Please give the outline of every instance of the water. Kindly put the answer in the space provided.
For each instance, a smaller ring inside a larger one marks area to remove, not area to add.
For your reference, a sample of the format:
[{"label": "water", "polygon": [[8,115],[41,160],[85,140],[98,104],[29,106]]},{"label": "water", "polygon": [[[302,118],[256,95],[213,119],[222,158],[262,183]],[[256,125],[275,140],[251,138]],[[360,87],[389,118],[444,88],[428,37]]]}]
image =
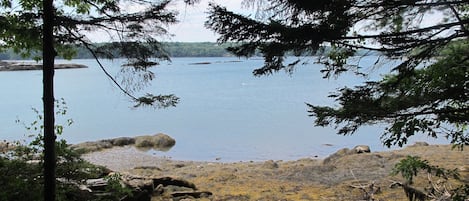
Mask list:
[{"label": "water", "polygon": [[[176,146],[167,152],[156,152],[151,153],[179,160],[200,160],[209,161],[220,157],[222,161],[259,160],[291,160],[307,157],[323,157],[343,147],[352,147],[358,144],[368,144],[374,150],[384,150],[379,139],[383,126],[371,126],[362,128],[354,136],[338,136],[332,128],[313,127],[313,118],[308,117],[306,102],[317,105],[335,105],[327,96],[333,90],[344,85],[357,84],[363,80],[351,75],[346,75],[337,79],[323,79],[319,72],[320,66],[312,63],[298,67],[293,75],[281,72],[271,76],[257,77],[252,76],[252,70],[262,65],[263,61],[259,59],[248,60],[235,58],[174,58],[172,63],[165,63],[155,68],[156,78],[146,90],[156,94],[175,93],[181,100],[177,107],[159,110],[148,108],[134,109],[128,98],[123,95],[100,70],[94,60],[75,60],[70,62],[88,65],[88,69],[57,70],[55,78],[55,98],[65,98],[69,112],[66,117],[57,119],[58,123],[63,123],[66,118],[72,118],[75,123],[66,129],[62,137],[71,143],[76,143],[125,136],[134,136],[159,133],[165,133],[176,139]],[[31,108],[41,108],[42,75],[40,71],[26,71],[22,72],[0,72],[0,90],[2,94],[0,105],[0,136],[7,140],[25,139],[27,132],[20,124],[14,122],[17,118],[27,123],[35,120]],[[102,61],[113,75],[117,72],[122,61]],[[373,62],[373,58],[365,59],[361,62],[365,65]],[[212,62],[207,65],[190,65],[197,62]],[[57,61],[64,64],[69,61]]]}]

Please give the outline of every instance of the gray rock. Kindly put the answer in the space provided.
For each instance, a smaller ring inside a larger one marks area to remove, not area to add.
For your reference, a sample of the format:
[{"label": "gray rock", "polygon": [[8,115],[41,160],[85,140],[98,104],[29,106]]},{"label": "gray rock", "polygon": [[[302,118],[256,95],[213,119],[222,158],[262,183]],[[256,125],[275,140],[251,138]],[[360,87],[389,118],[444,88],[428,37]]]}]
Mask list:
[{"label": "gray rock", "polygon": [[[26,62],[0,62],[0,71],[16,71],[35,70],[42,70],[42,64],[38,63]],[[55,64],[54,67],[56,69],[66,69],[83,68],[87,68],[87,66],[86,65],[78,64]]]},{"label": "gray rock", "polygon": [[139,136],[134,138],[130,137],[122,137],[111,139],[107,139],[91,142],[86,142],[73,145],[70,148],[86,153],[98,151],[105,149],[111,148],[117,146],[121,146],[134,145],[136,147],[145,151],[151,149],[162,151],[167,151],[175,145],[175,140],[169,136],[165,134],[159,134],[148,136]]},{"label": "gray rock", "polygon": [[353,152],[353,151],[347,148],[342,148],[344,149],[341,149],[327,157],[323,160],[323,164],[329,164],[344,156],[349,155]]},{"label": "gray rock", "polygon": [[276,162],[272,160],[268,160],[267,162],[266,160],[262,166],[264,168],[271,169],[275,169],[279,168],[278,162],[277,164]]},{"label": "gray rock", "polygon": [[365,145],[358,145],[353,148],[353,149],[355,152],[356,153],[370,153],[371,151],[369,146]]},{"label": "gray rock", "polygon": [[176,141],[172,138],[169,136],[165,134],[160,133],[155,135],[149,136],[141,136],[135,137],[135,146],[138,148],[146,150],[147,149],[153,149],[161,151],[167,151],[173,147],[175,145]]},{"label": "gray rock", "polygon": [[426,142],[416,142],[412,145],[409,146],[413,147],[428,146],[430,145]]},{"label": "gray rock", "polygon": [[135,144],[135,139],[130,137],[120,137],[118,138],[112,139],[111,143],[112,143],[113,146],[123,146]]}]

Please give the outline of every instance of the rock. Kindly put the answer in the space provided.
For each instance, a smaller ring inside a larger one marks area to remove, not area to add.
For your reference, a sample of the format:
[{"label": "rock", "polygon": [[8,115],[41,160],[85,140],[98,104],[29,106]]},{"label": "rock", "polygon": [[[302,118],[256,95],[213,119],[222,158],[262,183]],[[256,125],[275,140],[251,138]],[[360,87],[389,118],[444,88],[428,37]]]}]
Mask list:
[{"label": "rock", "polygon": [[[79,151],[83,153],[86,153],[98,151],[105,149],[111,148],[117,146],[121,146],[134,145],[138,148],[143,149],[153,149],[161,151],[168,151],[171,147],[175,145],[175,140],[169,136],[165,134],[160,133],[152,136],[139,136],[134,138],[130,137],[122,137],[110,139],[106,139],[92,142],[87,142],[76,144],[71,146],[71,148]],[[1,149],[1,143],[0,146]]]},{"label": "rock", "polygon": [[141,136],[135,137],[135,145],[137,148],[146,149],[153,149],[161,151],[167,151],[175,145],[175,140],[169,136],[165,134],[160,133],[152,136]]},{"label": "rock", "polygon": [[328,164],[344,156],[349,155],[352,153],[352,150],[351,150],[347,148],[342,148],[344,149],[341,149],[327,157],[323,160],[323,164]]},{"label": "rock", "polygon": [[[0,71],[15,71],[34,70],[42,70],[42,64],[29,62],[0,62]],[[66,69],[83,68],[87,68],[87,66],[86,65],[78,64],[55,64],[54,67],[56,69]]]},{"label": "rock", "polygon": [[[123,182],[128,186],[134,189],[134,195],[131,200],[140,200],[141,197],[145,201],[149,195],[154,197],[157,196],[174,198],[170,200],[180,200],[186,198],[205,198],[210,197],[213,193],[206,191],[197,191],[196,186],[192,183],[185,180],[177,179],[171,177],[151,178],[147,178],[133,177],[130,176],[123,178]],[[137,195],[138,199],[136,199],[135,195]]]},{"label": "rock", "polygon": [[268,160],[267,162],[266,160],[262,166],[263,168],[272,169],[277,169],[279,166],[277,162],[276,164],[276,162],[272,160]]},{"label": "rock", "polygon": [[154,188],[154,184],[152,180],[150,179],[131,179],[129,180],[124,180],[124,183],[133,189],[139,190],[142,191],[153,192]]},{"label": "rock", "polygon": [[461,166],[456,169],[460,172],[468,172],[469,174],[469,165],[464,165],[466,166]]},{"label": "rock", "polygon": [[370,152],[370,147],[366,145],[358,145],[353,148],[354,152],[358,154],[363,153],[370,153],[371,151]]},{"label": "rock", "polygon": [[323,160],[323,164],[329,164],[344,156],[350,155],[353,154],[369,153],[370,151],[370,147],[366,145],[358,145],[351,149],[345,148],[341,149],[327,157]]},{"label": "rock", "polygon": [[189,65],[207,65],[212,63],[210,62],[197,62],[193,63],[189,63]]},{"label": "rock", "polygon": [[158,196],[163,194],[165,190],[163,185],[161,184],[160,184],[154,189],[153,194],[154,195]]},{"label": "rock", "polygon": [[412,145],[409,146],[412,147],[419,147],[424,146],[428,146],[430,145],[426,142],[416,142]]},{"label": "rock", "polygon": [[164,177],[160,178],[154,178],[152,179],[154,186],[162,185],[165,186],[171,186],[169,185],[182,187],[189,188],[195,190],[197,190],[196,186],[192,183],[184,180],[171,178],[172,177]]},{"label": "rock", "polygon": [[118,137],[120,138],[115,138],[111,140],[111,144],[114,146],[123,146],[135,144],[135,139],[130,137]]},{"label": "rock", "polygon": [[85,153],[93,152],[102,150],[103,149],[112,148],[113,146],[111,141],[109,140],[99,140],[101,141],[91,142],[87,142],[76,144],[71,146],[71,148],[80,152]]},{"label": "rock", "polygon": [[97,191],[104,191],[106,188],[108,184],[108,180],[103,178],[100,178],[96,179],[89,179],[85,181],[85,186],[86,184],[87,189],[91,190],[92,192]]},{"label": "rock", "polygon": [[178,191],[176,192],[172,192],[170,195],[175,198],[207,198],[211,196],[212,194],[211,192],[205,191]]},{"label": "rock", "polygon": [[157,171],[162,171],[162,169],[158,167],[154,166],[138,166],[133,169],[136,169],[148,170]]},{"label": "rock", "polygon": [[[35,63],[21,62],[2,62],[0,66],[0,71],[13,71],[32,70],[42,70],[42,64]],[[82,68],[87,68],[87,66],[79,64],[55,64],[54,68],[57,69],[63,69]]]}]

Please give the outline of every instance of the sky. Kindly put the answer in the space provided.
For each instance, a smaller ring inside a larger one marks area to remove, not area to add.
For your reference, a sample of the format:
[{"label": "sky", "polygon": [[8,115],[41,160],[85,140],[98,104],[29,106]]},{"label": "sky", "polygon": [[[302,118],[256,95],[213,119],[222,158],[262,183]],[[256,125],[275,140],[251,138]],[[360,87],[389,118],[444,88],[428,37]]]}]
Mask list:
[{"label": "sky", "polygon": [[[175,0],[170,4],[169,9],[179,12],[177,18],[179,22],[168,27],[165,27],[172,36],[165,36],[159,40],[169,42],[216,42],[218,35],[212,31],[205,28],[204,23],[207,19],[208,6],[210,2],[226,7],[230,11],[247,15],[255,13],[255,8],[247,8],[242,4],[243,0],[202,0],[194,5],[187,5],[181,0]],[[427,24],[424,22],[429,22],[431,26],[435,20],[439,20],[441,18],[441,14],[435,14],[427,15],[423,21],[422,26]],[[108,41],[109,39],[106,34],[92,33],[89,37],[94,41]],[[129,7],[129,10],[138,9],[138,5],[135,7]],[[362,30],[357,26],[355,31],[362,32]]]},{"label": "sky", "polygon": [[[243,0],[201,0],[194,5],[187,5],[181,0],[173,0],[168,7],[169,10],[178,12],[177,19],[179,22],[164,28],[168,31],[171,36],[163,36],[158,40],[166,42],[216,42],[218,36],[212,31],[205,28],[204,23],[207,19],[208,14],[209,2],[213,2],[217,4],[225,7],[229,10],[238,13],[246,14],[250,12],[254,12],[253,8],[248,9],[241,5]],[[92,42],[106,42],[110,40],[109,33],[102,31],[95,31],[87,33],[87,35]],[[124,6],[128,12],[134,12],[146,8],[136,4],[124,4],[120,6]]]},{"label": "sky", "polygon": [[178,0],[177,3],[171,5],[171,8],[177,10],[179,13],[178,17],[179,23],[178,23],[167,28],[169,32],[175,36],[166,39],[173,42],[216,42],[217,36],[213,31],[209,30],[204,27],[204,23],[207,18],[207,11],[209,2],[214,2],[217,4],[227,7],[228,10],[242,13],[246,12],[246,8],[243,8],[242,4],[242,0],[202,0],[194,6],[188,6],[183,3],[182,0]]}]

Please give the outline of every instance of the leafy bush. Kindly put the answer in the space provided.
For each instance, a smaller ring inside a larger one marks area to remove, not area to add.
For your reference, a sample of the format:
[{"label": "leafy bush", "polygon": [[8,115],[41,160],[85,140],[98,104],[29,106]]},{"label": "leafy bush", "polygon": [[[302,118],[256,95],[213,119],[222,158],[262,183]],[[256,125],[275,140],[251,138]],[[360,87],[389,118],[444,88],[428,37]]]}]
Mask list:
[{"label": "leafy bush", "polygon": [[[14,148],[0,153],[0,187],[0,201],[16,200],[20,201],[43,200],[43,141],[42,126],[40,121],[43,117],[38,110],[32,109],[36,114],[37,119],[31,123],[26,124],[18,120],[17,122],[23,124],[28,131],[33,131],[38,133],[28,135],[30,139],[28,144],[25,139],[23,142],[18,141],[13,143]],[[117,200],[130,194],[130,190],[120,185],[117,177],[107,177],[108,185],[105,189],[105,194],[113,196],[104,196],[92,194],[87,191],[80,190],[79,186],[84,184],[87,179],[102,178],[110,172],[104,167],[94,165],[82,159],[79,154],[68,146],[65,140],[58,140],[56,143],[56,153],[57,157],[56,172],[56,177],[58,181],[57,188],[57,200],[65,200],[69,201],[80,200]],[[57,102],[57,115],[65,115],[67,110],[65,103],[62,98],[61,102]],[[56,125],[56,134],[61,136],[64,127],[60,125]],[[70,119],[66,121],[68,126],[74,122]]]},{"label": "leafy bush", "polygon": [[[420,200],[424,200],[427,198],[443,201],[447,200],[460,201],[466,201],[469,197],[469,185],[460,180],[460,175],[457,170],[458,169],[449,170],[432,165],[426,160],[423,160],[416,156],[408,156],[395,165],[391,174],[394,175],[400,174],[405,179],[404,183],[395,182],[403,188],[409,201]],[[425,188],[425,191],[420,190],[411,186],[414,182],[414,177],[419,175],[422,171],[427,173],[427,177],[429,186]],[[433,181],[433,176],[439,177],[437,181]],[[456,182],[450,182],[450,178],[454,179]],[[455,188],[453,188],[454,184],[459,185]]]}]

